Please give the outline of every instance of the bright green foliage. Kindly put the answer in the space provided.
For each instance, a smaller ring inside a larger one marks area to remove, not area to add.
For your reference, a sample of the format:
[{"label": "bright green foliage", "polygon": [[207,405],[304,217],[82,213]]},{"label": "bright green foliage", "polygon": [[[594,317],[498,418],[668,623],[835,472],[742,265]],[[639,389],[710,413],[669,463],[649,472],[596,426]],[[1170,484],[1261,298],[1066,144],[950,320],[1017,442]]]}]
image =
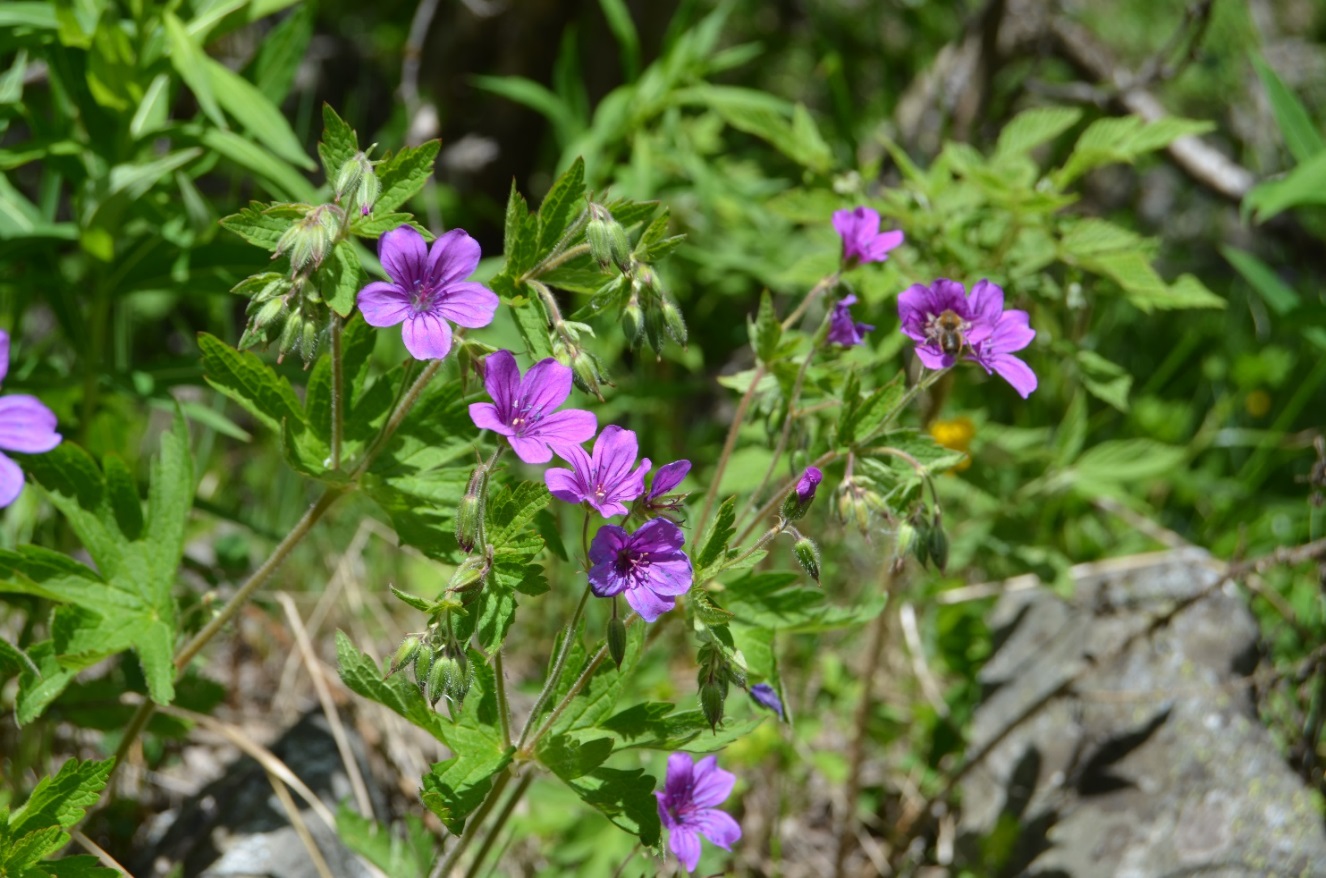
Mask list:
[{"label": "bright green foliage", "polygon": [[70,759],[54,776],[42,778],[22,806],[11,812],[8,808],[0,808],[0,875],[16,878],[82,878],[114,878],[116,872],[98,865],[95,857],[79,856],[43,863],[45,858],[56,853],[71,841],[67,831],[81,820],[85,810],[97,802],[114,760],[98,762]]},{"label": "bright green foliage", "polygon": [[435,860],[437,844],[434,836],[417,815],[407,815],[403,822],[404,838],[386,827],[356,813],[344,804],[337,810],[336,825],[339,839],[348,847],[363,856],[392,878],[425,878]]},{"label": "bright green foliage", "polygon": [[[151,467],[146,512],[141,509],[136,488],[122,464],[108,463],[102,471],[79,447],[66,442],[52,452],[33,459],[29,469],[70,524],[96,566],[96,571],[64,556],[33,546],[0,553],[0,591],[38,596],[58,603],[52,623],[53,651],[59,667],[74,672],[131,647],[138,654],[152,699],[164,705],[173,701],[175,668],[172,661],[177,622],[173,591],[193,495],[194,473],[183,415],[177,414],[172,429],[163,435],[161,448]],[[53,682],[38,690],[27,688],[20,722],[32,719],[72,676],[60,672],[45,652],[29,654],[39,668],[56,672]],[[29,673],[19,678],[33,687],[38,681]]]}]

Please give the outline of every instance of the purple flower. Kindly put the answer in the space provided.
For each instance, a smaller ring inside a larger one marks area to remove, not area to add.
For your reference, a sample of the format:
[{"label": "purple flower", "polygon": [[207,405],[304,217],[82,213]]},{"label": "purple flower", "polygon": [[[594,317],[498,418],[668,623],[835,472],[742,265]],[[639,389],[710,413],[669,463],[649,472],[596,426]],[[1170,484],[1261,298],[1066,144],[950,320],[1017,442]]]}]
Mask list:
[{"label": "purple flower", "polygon": [[662,466],[654,475],[651,486],[646,496],[646,501],[652,501],[663,495],[667,494],[679,485],[691,468],[691,462],[683,459]]},{"label": "purple flower", "polygon": [[617,525],[604,525],[599,529],[590,545],[589,558],[592,565],[588,575],[593,593],[600,597],[610,597],[624,592],[628,604],[647,622],[652,622],[675,606],[675,598],[687,592],[692,584],[693,574],[691,561],[682,550],[684,535],[674,523],[664,517],[646,522],[631,535]]},{"label": "purple flower", "polygon": [[833,313],[831,317],[830,328],[827,338],[829,342],[847,346],[861,345],[865,333],[875,329],[873,325],[854,322],[850,312],[850,306],[857,302],[857,296],[849,294],[835,304]]},{"label": "purple flower", "polygon": [[595,414],[582,410],[554,411],[568,399],[572,383],[572,370],[549,357],[533,365],[522,378],[512,353],[507,350],[498,350],[485,359],[485,387],[494,403],[472,403],[469,408],[471,418],[476,426],[506,436],[518,457],[526,463],[539,464],[550,462],[552,454],[550,447],[576,446],[592,437],[598,428]]},{"label": "purple flower", "polygon": [[[53,412],[32,395],[16,394],[0,398],[0,509],[9,505],[19,496],[24,484],[24,477],[19,465],[2,452],[7,451],[34,454],[50,451],[60,443],[62,438],[55,430],[57,419]],[[0,383],[7,376],[10,341],[7,333],[0,329]]]},{"label": "purple flower", "polygon": [[401,226],[382,235],[379,242],[379,257],[391,282],[371,282],[358,293],[357,303],[367,322],[374,327],[388,327],[404,322],[403,339],[407,350],[416,359],[439,359],[446,356],[451,347],[452,331],[446,320],[467,328],[483,327],[491,322],[499,302],[497,295],[482,284],[464,281],[477,267],[480,257],[480,247],[463,229],[455,229],[437,238],[429,250],[419,232],[408,226]]},{"label": "purple flower", "polygon": [[1019,310],[1003,311],[1004,293],[1000,287],[986,280],[979,281],[968,296],[961,283],[939,278],[932,286],[914,285],[900,295],[899,303],[902,331],[916,342],[916,355],[928,369],[950,368],[960,355],[982,365],[989,373],[996,372],[1007,381],[1025,398],[1037,385],[1036,377],[1027,365],[1010,354],[1027,346],[1034,337],[1026,312]]},{"label": "purple flower", "polygon": [[555,452],[572,465],[572,469],[550,468],[545,473],[545,482],[553,496],[571,503],[587,502],[605,517],[626,514],[624,502],[634,500],[644,492],[644,475],[652,465],[646,457],[635,470],[631,470],[639,451],[636,433],[611,424],[596,439],[591,456],[578,445],[554,447]]},{"label": "purple flower", "polygon": [[696,763],[689,753],[675,753],[669,756],[664,791],[656,793],[661,823],[669,830],[669,846],[687,871],[695,870],[700,857],[700,834],[714,844],[727,850],[741,838],[741,828],[731,816],[717,808],[730,794],[735,783],[735,775],[716,767],[716,757],[708,756]]},{"label": "purple flower", "polygon": [[784,720],[785,716],[782,703],[775,689],[769,683],[760,683],[749,688],[748,692],[752,699],[765,708],[776,713],[780,720]]},{"label": "purple flower", "polygon": [[799,503],[808,505],[814,499],[817,488],[823,478],[822,471],[816,467],[810,466],[805,469],[795,488],[795,493]]},{"label": "purple flower", "polygon": [[850,268],[859,263],[881,262],[886,260],[888,252],[902,244],[905,237],[901,231],[880,232],[880,216],[874,209],[860,206],[852,210],[838,210],[833,215],[833,225],[842,238],[842,260],[844,268]]}]

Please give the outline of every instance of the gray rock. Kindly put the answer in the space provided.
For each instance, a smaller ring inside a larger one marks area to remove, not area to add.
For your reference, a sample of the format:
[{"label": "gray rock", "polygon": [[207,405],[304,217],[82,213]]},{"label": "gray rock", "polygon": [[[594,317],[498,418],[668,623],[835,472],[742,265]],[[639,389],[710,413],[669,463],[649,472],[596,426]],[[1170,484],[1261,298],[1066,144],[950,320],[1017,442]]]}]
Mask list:
[{"label": "gray rock", "polygon": [[994,740],[1032,706],[1074,681],[998,743],[964,781],[959,851],[973,864],[981,864],[980,841],[997,829],[1017,834],[999,874],[1109,878],[1159,878],[1163,876],[1326,876],[1326,841],[1319,798],[1288,768],[1256,714],[1245,679],[1256,664],[1257,626],[1233,588],[1221,586],[1161,623],[1171,609],[1219,581],[1218,569],[1203,551],[1183,550],[1101,565],[1078,576],[1071,604],[1043,587],[1006,595],[995,608],[993,621],[1003,641],[980,675],[989,693],[974,717],[971,753]]}]

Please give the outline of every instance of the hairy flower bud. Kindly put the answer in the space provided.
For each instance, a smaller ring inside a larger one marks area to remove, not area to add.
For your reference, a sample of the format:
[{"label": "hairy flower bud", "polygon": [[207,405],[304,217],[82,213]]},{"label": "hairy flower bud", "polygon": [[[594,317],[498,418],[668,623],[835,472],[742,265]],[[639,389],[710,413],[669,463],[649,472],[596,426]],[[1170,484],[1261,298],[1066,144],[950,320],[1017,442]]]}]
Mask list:
[{"label": "hairy flower bud", "polygon": [[591,254],[603,271],[613,262],[623,272],[628,272],[631,262],[630,246],[625,230],[606,207],[591,201],[588,206],[590,219],[586,227],[586,238],[591,250]]},{"label": "hairy flower bud", "polygon": [[429,671],[426,682],[426,696],[431,704],[435,705],[444,694],[455,703],[459,703],[468,691],[468,672],[463,655],[453,656],[448,651],[436,657]]},{"label": "hairy flower bud", "polygon": [[449,581],[447,590],[453,592],[462,592],[482,588],[490,569],[488,558],[484,555],[470,555],[459,565]]},{"label": "hairy flower bud", "polygon": [[813,502],[817,488],[823,478],[822,472],[817,467],[811,466],[806,468],[793,490],[787,497],[782,508],[782,517],[789,522],[798,520],[804,516]]},{"label": "hairy flower bud", "polygon": [[794,553],[798,562],[810,577],[818,584],[820,583],[820,555],[816,544],[807,537],[802,536],[794,543]]},{"label": "hairy flower bud", "polygon": [[392,675],[408,664],[413,663],[420,650],[423,642],[417,635],[410,635],[403,640],[393,658],[388,675]]},{"label": "hairy flower bud", "polygon": [[570,362],[573,381],[578,388],[602,401],[603,397],[600,388],[600,382],[607,382],[607,378],[602,369],[601,363],[596,356],[582,348],[576,348]]},{"label": "hairy flower bud", "polygon": [[609,653],[619,670],[624,658],[626,646],[626,629],[624,621],[615,615],[608,620],[606,637]]},{"label": "hairy flower bud", "polygon": [[486,467],[480,466],[474,470],[469,480],[466,491],[458,507],[456,518],[456,536],[458,544],[468,554],[476,547],[485,545],[484,521],[487,492],[488,472]]},{"label": "hairy flower bud", "polygon": [[273,258],[288,254],[293,268],[298,272],[315,269],[327,258],[333,246],[338,220],[336,213],[338,209],[330,205],[319,205],[297,220],[284,232],[279,240]]},{"label": "hairy flower bud", "polygon": [[632,297],[623,309],[621,319],[621,327],[629,347],[633,349],[637,347],[643,334],[645,322],[645,316],[637,297]]},{"label": "hairy flower bud", "polygon": [[686,325],[680,310],[670,295],[664,293],[660,310],[665,328],[669,336],[679,345],[686,348],[688,336]]},{"label": "hairy flower bud", "polygon": [[706,683],[700,687],[700,698],[702,710],[706,720],[711,726],[711,731],[716,732],[716,728],[723,718],[726,694],[723,687],[715,683]]}]

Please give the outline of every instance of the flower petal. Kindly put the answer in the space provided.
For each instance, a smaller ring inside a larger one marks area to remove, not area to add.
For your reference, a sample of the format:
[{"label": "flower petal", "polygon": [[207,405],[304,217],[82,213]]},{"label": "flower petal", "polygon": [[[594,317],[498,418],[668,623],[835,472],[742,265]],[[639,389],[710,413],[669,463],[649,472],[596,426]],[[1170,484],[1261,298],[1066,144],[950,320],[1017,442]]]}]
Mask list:
[{"label": "flower petal", "polygon": [[405,291],[394,284],[378,281],[367,285],[357,294],[357,304],[367,323],[378,328],[393,326],[405,320],[411,313],[409,298]]},{"label": "flower petal", "polygon": [[403,340],[408,351],[416,359],[423,360],[444,358],[450,350],[452,333],[448,324],[438,315],[428,312],[421,312],[410,315],[403,323]]},{"label": "flower petal", "polygon": [[581,482],[573,471],[569,469],[553,467],[546,470],[544,474],[545,483],[550,492],[554,497],[573,504],[578,504],[586,499]]},{"label": "flower petal", "polygon": [[22,491],[24,484],[24,475],[18,464],[4,454],[0,453],[0,508],[6,507],[12,503]]},{"label": "flower petal", "polygon": [[986,279],[982,279],[974,286],[968,299],[968,303],[971,311],[971,320],[973,324],[983,323],[992,328],[998,323],[1004,307],[1004,290]]},{"label": "flower petal", "polygon": [[692,784],[694,767],[694,759],[690,754],[683,752],[671,753],[668,759],[665,780],[665,789],[670,804],[674,807],[683,804],[689,800],[689,791]]},{"label": "flower petal", "polygon": [[937,348],[929,345],[918,345],[915,349],[915,353],[925,367],[932,370],[937,370],[947,368],[953,365],[954,357],[945,354]]},{"label": "flower petal", "polygon": [[547,443],[541,439],[517,435],[510,435],[508,440],[515,454],[524,462],[528,464],[541,464],[548,463],[552,457],[552,452]]},{"label": "flower petal", "polygon": [[425,278],[425,274],[428,251],[422,234],[406,224],[384,233],[379,240],[379,258],[387,274],[404,291],[412,289]]},{"label": "flower petal", "polygon": [[485,374],[484,386],[495,405],[499,420],[508,421],[513,415],[513,405],[519,393],[521,378],[514,354],[510,351],[505,349],[496,351],[485,358],[483,362]]},{"label": "flower petal", "polygon": [[623,479],[636,461],[638,454],[638,441],[636,432],[614,425],[609,425],[600,434],[594,445],[592,455],[593,465],[599,480],[606,484],[613,484]]},{"label": "flower petal", "polygon": [[610,597],[619,594],[629,586],[630,582],[628,577],[620,575],[616,569],[616,558],[614,557],[600,563],[593,565],[588,573],[588,577],[593,594],[599,597]]},{"label": "flower petal", "polygon": [[675,607],[675,599],[661,597],[646,587],[636,587],[627,589],[625,596],[628,604],[635,610],[646,623],[651,623]]},{"label": "flower petal", "polygon": [[1038,379],[1034,372],[1026,363],[1010,354],[996,354],[991,363],[993,370],[1003,378],[1025,399],[1038,387]]},{"label": "flower petal", "polygon": [[692,468],[689,460],[682,459],[662,466],[655,474],[647,498],[651,500],[668,493],[677,487]]},{"label": "flower petal", "polygon": [[694,871],[698,864],[701,851],[699,838],[697,834],[685,826],[679,825],[671,829],[669,837],[669,847],[677,857],[682,866],[689,872]]},{"label": "flower petal", "polygon": [[457,281],[463,280],[471,275],[477,267],[481,256],[481,247],[465,230],[457,228],[447,232],[436,239],[427,255],[428,277],[437,285],[448,286]]},{"label": "flower petal", "polygon": [[60,443],[62,436],[55,431],[57,420],[53,412],[33,396],[19,394],[0,398],[0,449],[35,454],[48,452]]},{"label": "flower petal", "polygon": [[999,353],[1007,353],[1023,349],[1034,339],[1036,332],[1029,327],[1029,315],[1023,310],[1010,310],[1002,314],[991,335],[982,347],[983,350]]},{"label": "flower petal", "polygon": [[538,423],[534,432],[529,435],[553,445],[578,445],[592,437],[597,430],[597,417],[591,412],[573,409],[554,413],[544,418]]},{"label": "flower petal", "polygon": [[648,567],[649,584],[652,591],[660,596],[675,597],[686,594],[690,589],[693,582],[693,570],[691,561],[685,553],[678,550],[666,557],[652,559]]},{"label": "flower petal", "polygon": [[726,850],[731,850],[732,845],[739,841],[742,835],[740,825],[728,814],[721,810],[710,808],[691,815],[688,819],[688,824],[714,844]]},{"label": "flower petal", "polygon": [[469,328],[478,328],[490,325],[500,301],[497,295],[484,285],[472,282],[451,283],[444,288],[442,296],[435,302],[433,310],[441,314],[454,323]]},{"label": "flower petal", "polygon": [[470,418],[478,429],[489,430],[504,436],[511,436],[515,431],[500,418],[497,407],[490,403],[474,403],[469,406]]},{"label": "flower petal", "polygon": [[735,774],[718,768],[716,757],[711,755],[701,760],[695,765],[691,793],[691,801],[700,808],[712,808],[720,804],[728,798],[735,784]]},{"label": "flower petal", "polygon": [[[525,375],[521,385],[521,396],[533,412],[551,412],[564,403],[570,395],[572,383],[572,369],[551,358],[546,358],[533,365]],[[593,435],[591,434],[577,441],[583,441]]]}]

